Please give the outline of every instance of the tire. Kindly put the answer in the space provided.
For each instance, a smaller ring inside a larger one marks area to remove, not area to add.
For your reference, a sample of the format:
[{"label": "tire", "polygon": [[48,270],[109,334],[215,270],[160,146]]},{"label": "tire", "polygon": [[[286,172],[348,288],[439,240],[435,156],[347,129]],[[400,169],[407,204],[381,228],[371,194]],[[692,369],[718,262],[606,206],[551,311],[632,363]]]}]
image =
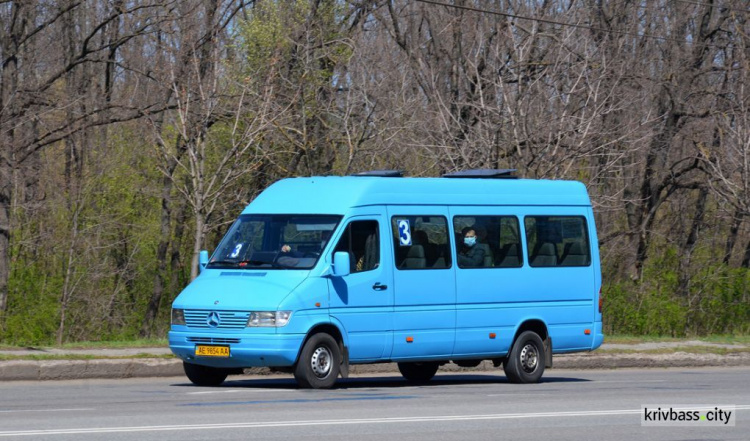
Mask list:
[{"label": "tire", "polygon": [[435,362],[409,362],[407,363],[398,363],[398,368],[404,378],[409,381],[416,382],[426,382],[433,378],[439,367],[439,363]]},{"label": "tire", "polygon": [[183,362],[184,371],[189,380],[194,384],[198,386],[217,386],[224,382],[228,374],[226,370],[220,368],[216,368]]},{"label": "tire", "polygon": [[294,376],[300,387],[304,388],[323,389],[332,387],[335,383],[339,374],[341,361],[342,360],[339,346],[336,340],[328,334],[323,333],[319,333],[311,336],[304,345],[294,369]]},{"label": "tire", "polygon": [[543,343],[540,337],[534,331],[525,331],[518,336],[514,343],[510,353],[503,364],[504,371],[508,379],[511,383],[538,383],[543,375],[545,364],[545,351]]}]

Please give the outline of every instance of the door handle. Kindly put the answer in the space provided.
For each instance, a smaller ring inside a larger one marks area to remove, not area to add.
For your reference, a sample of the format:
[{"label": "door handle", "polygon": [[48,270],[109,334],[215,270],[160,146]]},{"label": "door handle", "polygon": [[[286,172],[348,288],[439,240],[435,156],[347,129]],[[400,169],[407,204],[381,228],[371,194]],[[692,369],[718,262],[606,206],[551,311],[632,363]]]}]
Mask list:
[{"label": "door handle", "polygon": [[373,290],[380,291],[386,290],[388,288],[387,285],[384,285],[379,282],[376,282],[372,287]]}]

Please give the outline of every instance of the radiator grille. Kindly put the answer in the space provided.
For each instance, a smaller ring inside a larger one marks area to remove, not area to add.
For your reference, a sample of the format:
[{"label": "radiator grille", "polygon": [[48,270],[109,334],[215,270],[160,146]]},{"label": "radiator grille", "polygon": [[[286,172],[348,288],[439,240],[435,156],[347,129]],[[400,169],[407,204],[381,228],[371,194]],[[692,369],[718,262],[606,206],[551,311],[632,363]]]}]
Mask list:
[{"label": "radiator grille", "polygon": [[240,343],[240,339],[236,338],[222,338],[200,337],[187,337],[187,341],[191,343],[206,344],[236,344]]},{"label": "radiator grille", "polygon": [[[204,329],[242,329],[246,327],[250,312],[246,311],[222,311],[200,310],[185,310],[184,315],[187,326],[191,328]],[[219,316],[219,322],[218,326],[213,327],[208,324],[208,317],[211,312],[216,312]]]}]

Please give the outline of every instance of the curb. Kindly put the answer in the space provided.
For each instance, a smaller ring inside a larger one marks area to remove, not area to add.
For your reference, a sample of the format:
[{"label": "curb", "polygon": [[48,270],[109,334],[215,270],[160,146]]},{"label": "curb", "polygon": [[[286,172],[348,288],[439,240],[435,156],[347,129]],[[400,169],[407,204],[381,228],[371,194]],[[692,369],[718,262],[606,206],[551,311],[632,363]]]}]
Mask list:
[{"label": "curb", "polygon": [[[148,358],[132,359],[58,360],[20,360],[0,361],[0,381],[37,381],[91,379],[115,379],[183,376],[182,362],[178,359]],[[594,353],[554,356],[554,369],[590,369],[724,367],[750,366],[750,353],[732,353],[725,355],[676,352],[668,354],[629,353],[625,354],[598,354]],[[367,365],[353,365],[349,371],[353,374],[388,373],[398,373],[396,362]],[[475,368],[462,368],[450,362],[439,369],[443,372],[464,372],[499,371],[489,361],[485,361]],[[270,369],[264,368],[245,369],[245,375],[269,375],[273,373]]]},{"label": "curb", "polygon": [[103,378],[107,379],[157,377],[163,377],[184,375],[181,360],[171,360],[142,358],[140,359],[109,359],[87,360],[45,360],[41,361],[29,360],[14,360],[0,362],[0,381],[23,381],[66,380]]}]

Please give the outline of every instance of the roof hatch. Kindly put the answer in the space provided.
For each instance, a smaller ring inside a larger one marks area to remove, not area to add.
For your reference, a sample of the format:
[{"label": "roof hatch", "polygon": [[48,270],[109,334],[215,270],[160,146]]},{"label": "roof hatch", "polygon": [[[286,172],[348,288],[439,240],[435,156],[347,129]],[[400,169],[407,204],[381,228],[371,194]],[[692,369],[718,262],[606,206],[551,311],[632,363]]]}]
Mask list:
[{"label": "roof hatch", "polygon": [[466,170],[443,174],[442,177],[447,178],[463,178],[486,179],[518,179],[513,174],[517,169],[470,169]]},{"label": "roof hatch", "polygon": [[370,171],[366,171],[353,174],[350,176],[361,177],[403,177],[403,170],[371,170]]}]

